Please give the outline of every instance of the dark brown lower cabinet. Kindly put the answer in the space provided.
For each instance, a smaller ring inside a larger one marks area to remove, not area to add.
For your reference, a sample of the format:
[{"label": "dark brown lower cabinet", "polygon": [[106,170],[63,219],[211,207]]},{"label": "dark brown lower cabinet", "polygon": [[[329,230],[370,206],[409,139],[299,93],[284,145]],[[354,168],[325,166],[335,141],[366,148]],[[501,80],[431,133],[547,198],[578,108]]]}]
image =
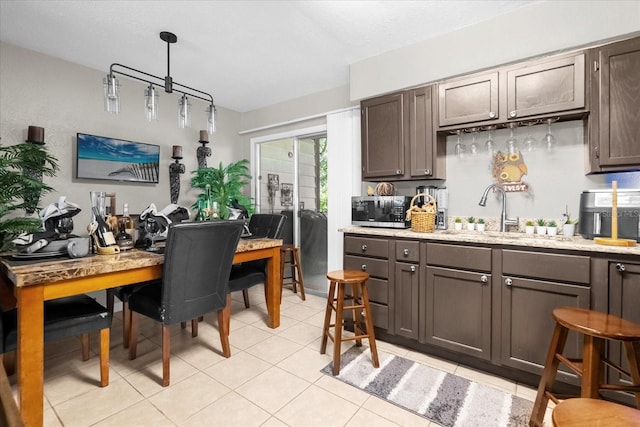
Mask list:
[{"label": "dark brown lower cabinet", "polygon": [[419,269],[418,265],[401,262],[395,262],[395,280],[394,285],[395,289],[394,312],[395,323],[394,328],[395,335],[417,340],[419,332],[419,287],[420,283],[419,276]]},{"label": "dark brown lower cabinet", "polygon": [[422,302],[423,308],[421,312],[422,319],[421,324],[425,326],[421,342],[434,345],[461,353],[474,356],[481,359],[489,360],[491,347],[491,275],[487,273],[470,272],[449,268],[426,266],[426,291]]}]

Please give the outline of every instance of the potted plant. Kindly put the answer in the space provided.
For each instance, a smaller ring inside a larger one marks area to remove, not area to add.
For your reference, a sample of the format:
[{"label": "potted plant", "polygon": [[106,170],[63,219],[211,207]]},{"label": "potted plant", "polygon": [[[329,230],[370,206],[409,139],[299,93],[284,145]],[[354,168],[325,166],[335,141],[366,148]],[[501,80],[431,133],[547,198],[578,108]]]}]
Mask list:
[{"label": "potted plant", "polygon": [[[12,240],[19,234],[34,232],[40,229],[42,225],[41,220],[37,217],[25,217],[17,216],[16,212],[23,209],[29,212],[35,212],[41,195],[54,190],[42,182],[40,176],[54,176],[58,169],[57,159],[49,154],[43,145],[28,142],[10,146],[0,146],[0,207],[0,251],[5,251],[13,248]],[[6,215],[11,218],[5,219]]]},{"label": "potted plant", "polygon": [[571,219],[570,215],[571,214],[567,213],[563,215],[566,217],[565,223],[563,225],[563,235],[571,237],[574,236],[575,232],[576,225],[578,224],[578,219]]},{"label": "potted plant", "polygon": [[458,230],[462,230],[462,222],[461,218],[457,217],[454,221],[454,229],[460,231]]},{"label": "potted plant", "polygon": [[199,168],[192,172],[191,186],[202,190],[192,208],[196,209],[201,205],[199,204],[207,198],[207,185],[209,186],[211,202],[217,202],[219,211],[219,219],[228,219],[230,214],[230,208],[235,201],[247,209],[249,213],[253,213],[253,206],[250,198],[244,195],[242,192],[243,187],[248,184],[251,177],[248,168],[249,161],[244,159],[224,166],[221,162],[217,168],[213,167]]},{"label": "potted plant", "polygon": [[546,233],[546,221],[543,219],[541,218],[536,220],[537,227],[536,228],[537,234],[541,235],[545,235]]},{"label": "potted plant", "polygon": [[534,222],[531,220],[527,220],[525,223],[525,233],[528,234],[534,234],[535,230]]},{"label": "potted plant", "polygon": [[467,230],[469,231],[473,231],[475,228],[475,218],[472,216],[471,216],[467,218]]},{"label": "potted plant", "polygon": [[485,222],[483,218],[479,218],[477,221],[476,226],[477,230],[481,232],[484,232],[485,230]]},{"label": "potted plant", "polygon": [[558,229],[556,221],[552,220],[550,220],[547,225],[547,234],[551,236],[553,236],[557,235],[557,231]]}]

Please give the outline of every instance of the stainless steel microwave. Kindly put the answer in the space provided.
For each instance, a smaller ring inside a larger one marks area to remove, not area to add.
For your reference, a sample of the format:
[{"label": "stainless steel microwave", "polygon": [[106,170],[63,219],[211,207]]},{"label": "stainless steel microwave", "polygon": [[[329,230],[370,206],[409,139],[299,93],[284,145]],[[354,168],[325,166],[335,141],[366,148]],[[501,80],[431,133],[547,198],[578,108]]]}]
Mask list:
[{"label": "stainless steel microwave", "polygon": [[351,201],[352,221],[352,225],[391,228],[410,228],[411,222],[405,220],[406,211],[409,207],[411,200],[411,196],[354,196]]}]

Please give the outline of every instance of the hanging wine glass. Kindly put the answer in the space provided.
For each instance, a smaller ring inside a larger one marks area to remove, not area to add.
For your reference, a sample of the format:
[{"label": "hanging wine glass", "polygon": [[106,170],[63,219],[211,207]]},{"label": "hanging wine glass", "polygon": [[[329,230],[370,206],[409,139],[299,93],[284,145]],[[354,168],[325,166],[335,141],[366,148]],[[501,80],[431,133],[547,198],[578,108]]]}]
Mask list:
[{"label": "hanging wine glass", "polygon": [[484,129],[488,131],[488,135],[487,139],[485,143],[485,149],[489,157],[494,157],[496,153],[496,146],[495,142],[493,138],[493,132],[496,128],[496,126],[495,125],[491,125],[484,128]]},{"label": "hanging wine glass", "polygon": [[548,152],[549,151],[553,151],[556,144],[556,139],[552,133],[551,130],[551,124],[558,120],[558,118],[548,118],[547,120],[546,118],[547,128],[547,132],[543,138],[542,139],[542,143]]},{"label": "hanging wine glass", "polygon": [[523,141],[523,145],[525,150],[530,152],[535,150],[536,148],[537,142],[533,136],[531,134],[531,126],[532,126],[538,123],[537,119],[529,122],[524,123],[527,127],[527,135]]},{"label": "hanging wine glass", "polygon": [[457,137],[457,141],[455,147],[455,151],[456,157],[460,158],[461,159],[465,157],[466,150],[466,146],[462,143],[462,135],[463,131],[462,130],[458,130],[456,131]]},{"label": "hanging wine glass", "polygon": [[473,157],[478,155],[478,145],[476,141],[478,132],[479,132],[479,128],[478,127],[474,127],[469,129],[469,130],[472,134],[472,142],[470,145],[470,153]]},{"label": "hanging wine glass", "polygon": [[510,130],[510,135],[508,139],[506,141],[507,150],[508,154],[516,154],[518,151],[518,145],[517,140],[515,137],[515,128],[519,125],[515,122],[510,122],[508,126]]}]

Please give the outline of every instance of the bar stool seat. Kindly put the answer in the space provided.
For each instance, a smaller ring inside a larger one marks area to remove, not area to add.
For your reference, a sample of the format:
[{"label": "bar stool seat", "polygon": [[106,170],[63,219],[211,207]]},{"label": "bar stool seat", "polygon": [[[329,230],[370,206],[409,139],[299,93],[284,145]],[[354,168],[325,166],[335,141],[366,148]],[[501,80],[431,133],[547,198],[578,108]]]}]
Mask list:
[{"label": "bar stool seat", "polygon": [[[297,293],[298,287],[300,290],[300,297],[304,302],[306,299],[303,278],[299,253],[299,248],[292,244],[283,244],[280,251],[281,255],[281,267],[282,287],[291,286],[293,292]],[[284,272],[288,266],[290,269],[290,277],[285,278]]]},{"label": "bar stool seat", "polygon": [[[372,314],[370,307],[366,282],[370,276],[366,272],[354,270],[338,270],[327,273],[327,278],[330,282],[330,286],[327,301],[320,354],[325,354],[328,338],[334,342],[333,366],[332,371],[333,375],[338,375],[340,370],[341,342],[356,340],[356,346],[361,346],[363,337],[368,339],[372,358],[373,366],[379,368],[379,362],[375,338]],[[346,337],[342,335],[343,327],[352,324],[354,328],[354,336]],[[343,311],[352,311],[352,319],[345,319]],[[351,285],[351,294],[345,294],[345,285]],[[335,312],[335,323],[330,323],[332,312]],[[351,305],[345,305],[345,300],[352,300]],[[363,328],[362,317],[364,317],[366,332]],[[333,326],[334,330],[333,336],[330,330]]]},{"label": "bar stool seat", "polygon": [[577,427],[594,426],[621,427],[640,426],[640,410],[603,400],[584,398],[568,399],[558,404],[554,409],[552,415],[552,420],[554,427]]},{"label": "bar stool seat", "polygon": [[[599,390],[627,391],[635,393],[636,404],[640,409],[640,325],[634,323],[613,315],[576,307],[563,307],[552,310],[556,324],[540,381],[530,421],[530,426],[541,426],[549,399],[558,404],[560,399],[551,392],[560,362],[564,364],[581,377],[581,398],[599,399]],[[628,372],[605,357],[606,340],[622,341],[629,366]],[[562,355],[569,331],[573,331],[583,334],[584,340],[582,359],[570,359]],[[604,383],[604,364],[631,378],[632,385],[610,384]]]}]

